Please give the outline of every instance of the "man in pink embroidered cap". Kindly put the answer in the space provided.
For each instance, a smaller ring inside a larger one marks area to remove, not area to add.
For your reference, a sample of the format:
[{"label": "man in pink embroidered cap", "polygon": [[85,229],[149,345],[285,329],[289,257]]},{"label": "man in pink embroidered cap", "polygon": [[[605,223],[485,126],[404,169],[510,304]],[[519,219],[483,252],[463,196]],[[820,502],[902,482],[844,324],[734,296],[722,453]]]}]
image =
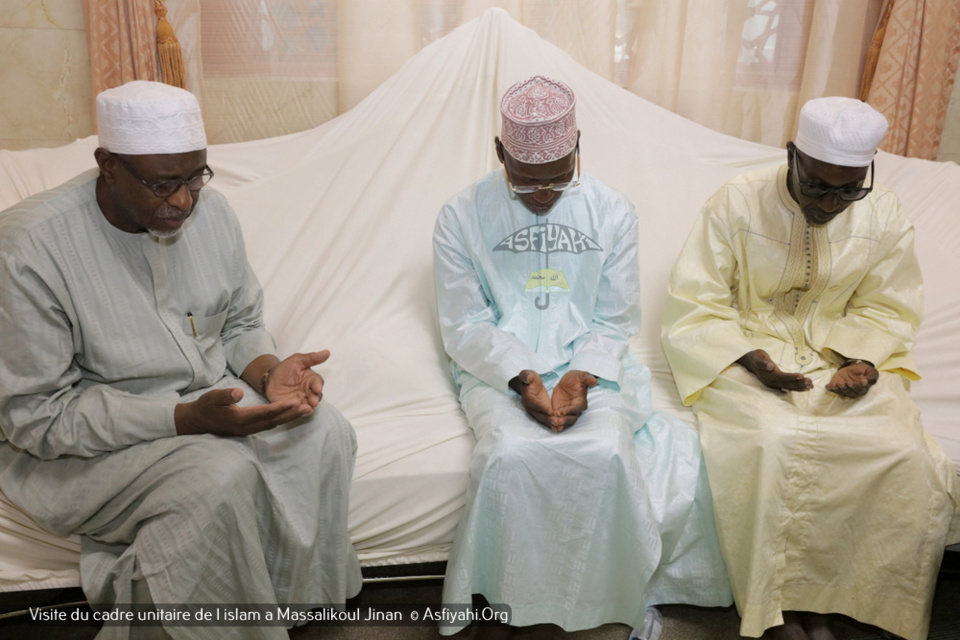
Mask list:
[{"label": "man in pink embroidered cap", "polygon": [[[539,76],[535,76],[510,88],[503,97],[500,104],[502,120],[501,138],[495,138],[497,156],[505,167],[509,187],[526,208],[538,215],[548,212],[559,199],[566,187],[574,184],[574,174],[578,166],[578,146],[580,133],[576,126],[575,107],[576,97],[567,85]],[[539,188],[546,185],[553,188]]]},{"label": "man in pink embroidered cap", "polygon": [[[713,523],[712,509],[696,433],[691,427],[651,407],[649,370],[634,358],[628,344],[640,321],[637,263],[637,218],[627,198],[581,170],[575,93],[564,83],[536,75],[509,88],[501,99],[502,130],[494,142],[501,166],[449,200],[440,212],[434,234],[435,270],[441,333],[465,415],[477,438],[466,505],[448,563],[442,602],[454,612],[464,607],[476,596],[509,611],[509,625],[478,628],[482,634],[506,636],[519,627],[573,631],[615,622],[634,626],[636,638],[656,638],[662,626],[655,604],[674,602],[721,607],[732,601]],[[470,620],[440,625],[442,634],[454,633]]]}]

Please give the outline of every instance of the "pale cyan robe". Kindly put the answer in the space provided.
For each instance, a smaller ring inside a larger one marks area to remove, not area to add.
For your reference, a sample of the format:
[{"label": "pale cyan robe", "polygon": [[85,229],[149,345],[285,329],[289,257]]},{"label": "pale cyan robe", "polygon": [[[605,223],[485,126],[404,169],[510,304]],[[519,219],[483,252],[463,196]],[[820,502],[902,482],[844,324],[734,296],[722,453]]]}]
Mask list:
[{"label": "pale cyan robe", "polygon": [[[494,171],[450,200],[439,214],[434,236],[435,270],[441,329],[465,414],[477,438],[467,500],[448,563],[442,602],[451,607],[471,603],[471,594],[480,593],[490,602],[510,605],[516,627],[549,622],[571,631],[616,622],[641,627],[646,605],[675,601],[715,607],[730,604],[731,597],[712,521],[711,503],[695,431],[682,421],[651,409],[649,370],[633,359],[628,342],[640,323],[637,265],[637,222],[632,206],[624,197],[589,176],[562,197],[547,216],[535,216],[510,194],[502,171]],[[555,434],[529,417],[507,383],[523,369],[537,370],[551,390],[566,370],[585,370],[597,376],[601,383],[588,392],[589,407],[574,426]],[[441,633],[452,633],[463,625],[443,626]]]},{"label": "pale cyan robe", "polygon": [[[786,189],[786,165],[746,174],[723,186],[705,205],[674,267],[663,317],[662,339],[681,397],[697,412],[722,548],[742,620],[741,634],[753,637],[782,622],[783,610],[841,613],[911,639],[925,638],[938,568],[946,544],[957,541],[957,477],[950,460],[921,427],[919,411],[909,396],[909,380],[918,378],[909,352],[923,307],[921,277],[913,246],[913,230],[894,193],[879,187],[823,227],[810,226]],[[766,387],[734,361],[754,349],[764,349],[783,370],[808,375],[816,387],[808,392],[777,392]],[[824,390],[844,356],[874,362],[881,372],[878,384],[860,399],[845,399]]]},{"label": "pale cyan robe", "polygon": [[[138,602],[134,580],[145,579],[155,604],[341,604],[360,589],[359,565],[345,526],[356,443],[351,425],[327,402],[320,403],[313,417],[246,438],[175,435],[174,407],[213,388],[240,387],[247,405],[265,401],[237,376],[256,356],[276,352],[272,338],[262,326],[262,291],[247,261],[238,221],[220,193],[204,188],[195,211],[178,237],[167,239],[123,232],[110,225],[97,207],[94,190],[97,171],[89,172],[58,188],[33,197],[0,214],[0,448],[0,489],[51,533],[82,533],[81,583],[93,605]],[[169,627],[174,638],[287,638],[284,626],[238,629],[210,626],[201,628]],[[105,626],[101,637],[125,637],[127,628]]]}]

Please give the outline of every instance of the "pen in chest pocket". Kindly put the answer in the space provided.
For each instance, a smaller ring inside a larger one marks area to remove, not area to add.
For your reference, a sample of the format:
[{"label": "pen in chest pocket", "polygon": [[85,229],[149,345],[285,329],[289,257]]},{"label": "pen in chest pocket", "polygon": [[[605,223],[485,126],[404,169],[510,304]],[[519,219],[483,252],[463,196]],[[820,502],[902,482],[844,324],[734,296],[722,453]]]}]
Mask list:
[{"label": "pen in chest pocket", "polygon": [[189,320],[193,336],[194,338],[198,337],[198,336],[194,319],[192,312],[187,312],[187,316]]}]

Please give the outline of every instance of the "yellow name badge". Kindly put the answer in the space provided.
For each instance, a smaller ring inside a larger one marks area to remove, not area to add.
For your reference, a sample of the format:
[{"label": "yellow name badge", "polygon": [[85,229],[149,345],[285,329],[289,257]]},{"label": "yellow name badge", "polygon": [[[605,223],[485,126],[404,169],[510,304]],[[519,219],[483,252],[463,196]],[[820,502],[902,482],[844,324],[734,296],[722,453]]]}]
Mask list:
[{"label": "yellow name badge", "polygon": [[542,269],[531,273],[526,284],[526,290],[569,290],[569,285],[563,273],[554,269]]}]

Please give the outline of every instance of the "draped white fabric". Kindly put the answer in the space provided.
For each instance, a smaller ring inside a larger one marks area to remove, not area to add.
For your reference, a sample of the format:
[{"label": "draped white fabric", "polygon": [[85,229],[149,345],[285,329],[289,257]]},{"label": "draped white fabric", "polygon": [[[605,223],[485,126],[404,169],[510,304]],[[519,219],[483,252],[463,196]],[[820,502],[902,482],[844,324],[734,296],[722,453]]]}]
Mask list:
[{"label": "draped white fabric", "polygon": [[[630,344],[635,355],[653,371],[654,405],[692,422],[692,414],[681,406],[658,341],[660,314],[670,268],[703,202],[724,181],[744,171],[785,161],[784,150],[724,136],[651,104],[584,67],[502,11],[492,11],[426,47],[354,108],[318,128],[277,138],[210,147],[208,161],[216,173],[213,183],[235,207],[243,226],[250,260],[266,292],[266,321],[283,355],[302,349],[330,348],[332,359],[320,369],[327,382],[326,396],[356,426],[359,449],[351,498],[350,531],[364,564],[445,559],[462,506],[473,439],[464,421],[440,343],[432,270],[431,238],[438,210],[447,198],[498,165],[492,140],[499,132],[498,100],[509,84],[538,73],[563,80],[577,92],[583,168],[626,195],[635,204],[639,219],[639,256],[643,325]],[[960,376],[960,286],[960,221],[955,214],[960,195],[960,166],[879,154],[876,178],[897,191],[917,230],[917,249],[926,284],[926,311],[914,354],[923,379],[912,386],[925,425],[955,462],[960,465],[960,398],[955,385]],[[0,209],[32,193],[54,186],[93,166],[94,137],[60,148],[0,153]],[[28,556],[38,545],[0,509],[0,590],[45,584],[26,577],[32,569],[70,569],[61,556]]]},{"label": "draped white fabric", "polygon": [[827,95],[857,96],[864,57],[877,24],[884,0],[646,0],[208,0],[167,0],[170,18],[184,47],[189,88],[204,100],[208,132],[214,142],[231,142],[284,134],[317,125],[355,106],[423,47],[492,7],[498,7],[571,55],[578,63],[652,102],[723,133],[780,147],[792,133],[800,107],[807,99]]}]

